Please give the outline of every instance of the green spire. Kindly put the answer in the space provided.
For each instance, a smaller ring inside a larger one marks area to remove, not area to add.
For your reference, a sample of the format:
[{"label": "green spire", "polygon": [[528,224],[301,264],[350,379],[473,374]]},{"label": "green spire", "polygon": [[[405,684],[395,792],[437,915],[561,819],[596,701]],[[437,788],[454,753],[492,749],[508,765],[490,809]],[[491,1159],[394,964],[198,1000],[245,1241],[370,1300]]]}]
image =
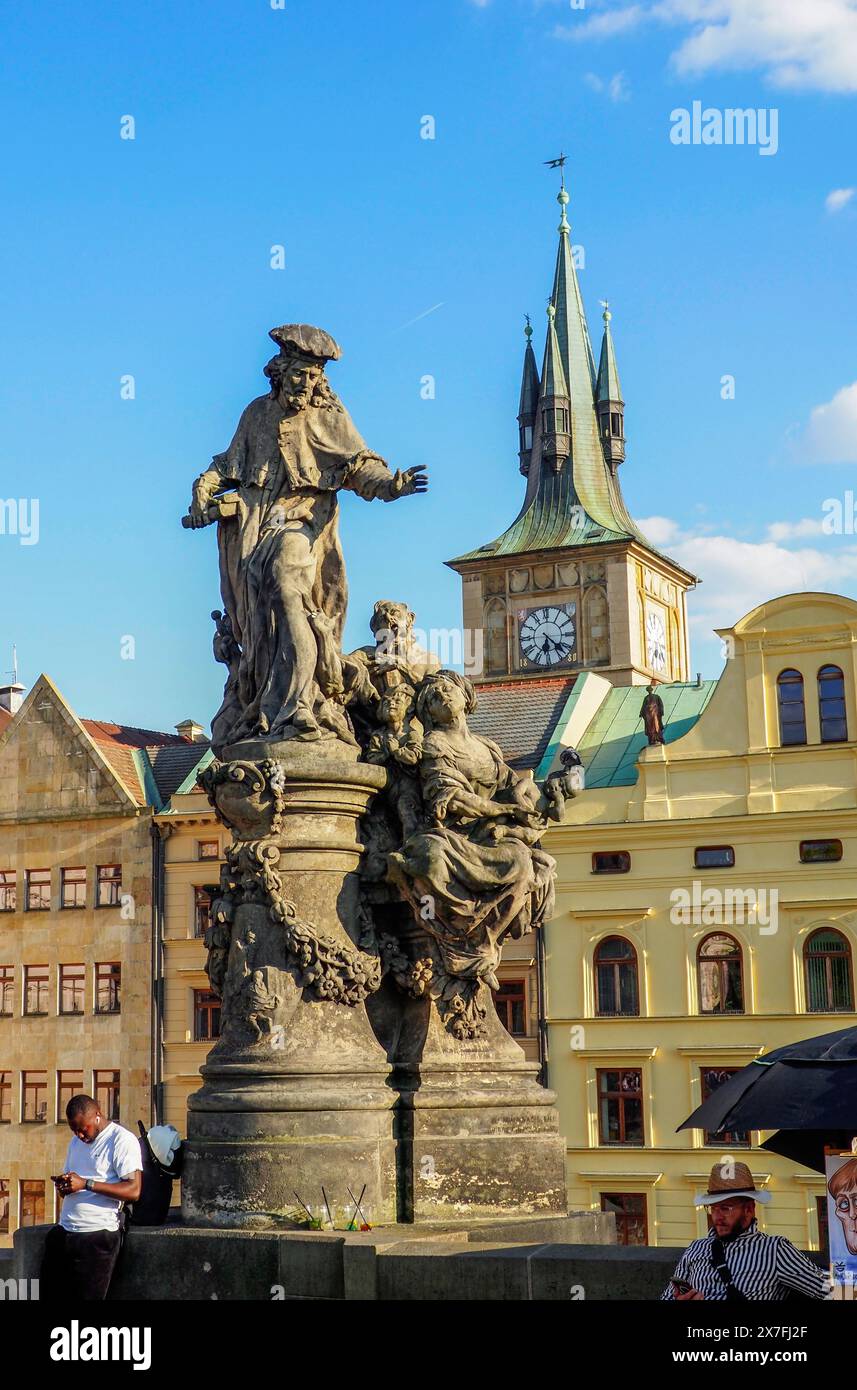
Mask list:
[{"label": "green spire", "polygon": [[616,402],[624,404],[610,325],[612,315],[607,302],[603,301],[603,316],[604,328],[596,387],[596,398],[599,403]]},{"label": "green spire", "polygon": [[553,302],[547,306],[548,324],[541,384],[541,392],[542,400],[549,397],[569,399],[569,391],[556,329],[556,311]]},{"label": "green spire", "polygon": [[524,332],[527,340],[524,359],[518,418],[523,425],[525,416],[528,423],[532,424],[537,409],[540,387],[539,376],[532,344],[533,331],[528,314],[526,316],[526,325]]}]

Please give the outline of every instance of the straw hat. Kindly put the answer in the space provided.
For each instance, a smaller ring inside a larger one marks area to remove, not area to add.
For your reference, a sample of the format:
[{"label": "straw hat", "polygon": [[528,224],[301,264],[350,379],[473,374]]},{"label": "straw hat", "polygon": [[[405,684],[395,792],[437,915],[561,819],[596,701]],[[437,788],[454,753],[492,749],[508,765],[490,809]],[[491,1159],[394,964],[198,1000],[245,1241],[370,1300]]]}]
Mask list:
[{"label": "straw hat", "polygon": [[695,1206],[706,1206],[726,1200],[730,1197],[742,1197],[767,1204],[771,1199],[771,1193],[756,1189],[750,1168],[744,1163],[725,1158],[714,1164],[711,1170],[707,1191],[694,1199]]}]

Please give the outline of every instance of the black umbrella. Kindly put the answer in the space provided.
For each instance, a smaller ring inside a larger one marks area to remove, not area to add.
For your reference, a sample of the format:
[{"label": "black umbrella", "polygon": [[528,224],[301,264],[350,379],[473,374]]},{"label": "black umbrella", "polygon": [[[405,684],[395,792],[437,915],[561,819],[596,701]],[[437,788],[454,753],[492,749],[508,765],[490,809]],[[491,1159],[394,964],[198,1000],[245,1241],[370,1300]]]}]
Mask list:
[{"label": "black umbrella", "polygon": [[847,1148],[857,1131],[857,1026],[786,1045],[757,1059],[725,1081],[678,1128],[703,1128],[716,1138],[717,1134],[734,1130],[761,1129],[780,1130],[762,1146],[820,1171],[824,1170],[823,1147]]}]

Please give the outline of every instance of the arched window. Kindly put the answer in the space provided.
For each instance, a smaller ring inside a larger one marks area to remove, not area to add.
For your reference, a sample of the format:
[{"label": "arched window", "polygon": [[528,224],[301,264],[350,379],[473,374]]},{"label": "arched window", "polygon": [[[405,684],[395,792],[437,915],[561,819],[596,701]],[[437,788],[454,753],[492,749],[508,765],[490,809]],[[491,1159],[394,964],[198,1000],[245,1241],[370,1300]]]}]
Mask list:
[{"label": "arched window", "polygon": [[618,937],[609,937],[599,943],[594,956],[596,995],[596,1011],[598,1015],[612,1015],[639,1016],[639,999],[637,957],[634,947],[628,940]]},{"label": "arched window", "polygon": [[821,928],[808,938],[804,950],[807,1008],[809,1012],[827,1012],[852,1011],[854,1007],[852,967],[850,946],[846,938],[838,931],[832,928]]},{"label": "arched window", "polygon": [[703,938],[698,951],[698,975],[700,1012],[709,1014],[740,1013],[744,1012],[742,951],[738,941],[724,933],[713,933]]},{"label": "arched window", "polygon": [[799,671],[787,668],[778,675],[777,682],[780,734],[780,741],[783,746],[806,744],[806,730],[803,677]]},{"label": "arched window", "polygon": [[822,742],[848,741],[847,727],[844,678],[842,670],[836,665],[826,665],[818,671],[818,688],[821,737]]},{"label": "arched window", "polygon": [[506,673],[508,668],[506,608],[502,600],[493,598],[485,606],[485,622],[486,670],[488,674]]}]

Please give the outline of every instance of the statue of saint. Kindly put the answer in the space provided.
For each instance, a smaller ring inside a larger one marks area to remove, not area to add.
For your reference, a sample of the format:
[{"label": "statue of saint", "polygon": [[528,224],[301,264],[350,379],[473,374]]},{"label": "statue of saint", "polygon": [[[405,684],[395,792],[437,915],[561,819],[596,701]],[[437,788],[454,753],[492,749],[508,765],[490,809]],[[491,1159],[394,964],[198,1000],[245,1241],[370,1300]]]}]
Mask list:
[{"label": "statue of saint", "polygon": [[263,369],[271,384],[269,393],[252,401],[243,412],[232,442],[194,482],[192,504],[184,524],[196,528],[217,521],[224,617],[217,617],[219,645],[231,672],[223,705],[212,723],[216,751],[243,738],[298,739],[338,738],[356,743],[344,708],[348,684],[340,653],[347,598],[345,567],[338,534],[338,491],[343,488],[369,500],[391,501],[428,488],[423,466],[392,473],[382,458],[370,451],[325,378],[325,363],[341,356],[340,348],[325,331],[308,325],[284,325],[269,333],[281,351]]},{"label": "statue of saint", "polygon": [[640,717],[643,721],[646,734],[649,745],[664,744],[664,708],[662,700],[656,693],[654,683],[650,683],[647,687],[647,693],[640,710]]}]

